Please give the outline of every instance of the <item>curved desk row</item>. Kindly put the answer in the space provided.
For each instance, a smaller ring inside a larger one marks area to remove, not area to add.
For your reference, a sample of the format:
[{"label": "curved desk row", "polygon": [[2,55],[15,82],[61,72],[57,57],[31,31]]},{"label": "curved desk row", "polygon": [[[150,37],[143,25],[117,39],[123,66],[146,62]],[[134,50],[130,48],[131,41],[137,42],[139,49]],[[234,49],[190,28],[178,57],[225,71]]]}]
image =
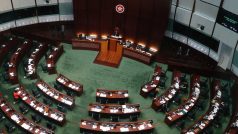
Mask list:
[{"label": "curved desk row", "polygon": [[43,81],[41,80],[39,80],[36,84],[37,88],[43,92],[45,96],[46,96],[57,102],[62,104],[68,107],[69,108],[73,108],[75,104],[75,102],[74,98],[71,97],[67,95],[60,92]]},{"label": "curved desk row", "polygon": [[90,115],[95,114],[100,114],[101,117],[108,117],[115,116],[123,118],[126,118],[132,116],[139,116],[141,111],[140,111],[139,107],[141,106],[138,104],[127,104],[123,105],[111,104],[89,104],[88,110]]},{"label": "curved desk row", "polygon": [[63,125],[65,124],[66,120],[65,114],[61,112],[56,109],[52,108],[49,108],[51,107],[40,102],[34,97],[27,92],[24,88],[23,86],[20,86],[16,88],[17,92],[21,100],[30,107],[34,110],[41,114],[42,116],[47,118],[62,126]]},{"label": "curved desk row", "polygon": [[198,101],[200,93],[200,76],[196,75],[193,75],[193,77],[191,79],[192,84],[191,82],[190,94],[189,98],[182,104],[177,108],[176,109],[171,111],[167,113],[165,119],[165,124],[166,122],[169,126],[170,125],[182,118],[190,111],[191,111],[194,106],[195,106],[197,101]]},{"label": "curved desk row", "polygon": [[48,129],[43,127],[28,119],[18,112],[12,108],[12,107],[4,98],[0,97],[0,107],[3,112],[7,117],[8,118],[14,122],[20,127],[27,132],[33,134],[53,134],[54,132]]},{"label": "curved desk row", "polygon": [[164,73],[161,67],[160,66],[156,66],[156,68],[155,68],[153,76],[151,81],[147,83],[141,87],[140,94],[141,96],[146,97],[150,94],[151,94],[151,93],[155,96],[157,93],[156,89],[159,84],[160,80],[160,79]]},{"label": "curved desk row", "polygon": [[[142,51],[138,49],[130,47],[127,47],[123,45],[123,56],[136,60],[142,62],[146,64],[150,64],[153,57],[153,54],[147,53],[149,52]],[[72,48],[75,49],[90,50],[99,51],[101,42],[101,40],[96,40],[92,41],[86,40],[72,39]]]},{"label": "curved desk row", "polygon": [[97,89],[96,94],[96,101],[102,103],[118,103],[122,102],[123,103],[127,103],[128,101],[129,96],[128,94],[128,90],[113,90],[101,89]]},{"label": "curved desk row", "polygon": [[35,49],[31,54],[29,58],[28,57],[27,66],[25,68],[26,73],[27,77],[28,77],[32,79],[38,78],[37,77],[36,71],[38,63],[41,58],[47,50],[48,46],[44,44],[39,44],[39,47],[38,45],[36,49],[35,47]]},{"label": "curved desk row", "polygon": [[57,84],[58,83],[68,90],[73,91],[76,93],[78,94],[76,95],[81,95],[83,92],[83,85],[79,83],[73,81],[61,74],[60,73],[56,79]]},{"label": "curved desk row", "polygon": [[181,72],[177,71],[174,71],[173,74],[173,83],[167,91],[165,92],[160,96],[156,97],[153,99],[151,107],[155,110],[157,111],[158,110],[162,108],[163,108],[163,106],[167,104],[171,101],[172,101],[175,96],[176,96],[179,91],[180,87],[180,82]]},{"label": "curved desk row", "polygon": [[11,38],[6,42],[2,43],[2,44],[0,48],[0,63],[1,65],[3,61],[8,52],[10,51],[18,45],[18,39],[16,38]]},{"label": "curved desk row", "polygon": [[237,134],[238,132],[238,113],[236,113],[236,115],[232,117],[230,118],[232,118],[230,124],[229,122],[229,126],[227,128],[225,133],[228,134]]},{"label": "curved desk row", "polygon": [[152,121],[146,121],[128,122],[102,122],[90,120],[81,120],[80,127],[80,132],[82,133],[86,132],[91,133],[128,133],[132,134],[133,133],[141,133],[145,134],[148,133],[152,133],[154,128]]},{"label": "curved desk row", "polygon": [[9,79],[12,84],[17,84],[18,82],[17,69],[18,65],[20,62],[20,61],[28,50],[30,49],[32,42],[28,41],[25,41],[15,52],[11,57],[9,61],[9,66],[8,71]]},{"label": "curved desk row", "polygon": [[62,54],[64,52],[63,47],[61,44],[60,46],[54,47],[50,54],[49,55],[46,60],[47,69],[49,74],[53,74],[57,72],[56,69],[56,62],[57,62],[59,58]]},{"label": "curved desk row", "polygon": [[182,130],[182,133],[186,134],[190,134],[191,133],[196,134],[200,133],[209,126],[212,122],[218,115],[219,112],[223,106],[223,103],[221,98],[222,96],[220,81],[219,80],[215,80],[213,84],[213,91],[215,91],[215,93],[212,100],[209,108],[207,112],[196,121],[193,125],[186,129]]}]

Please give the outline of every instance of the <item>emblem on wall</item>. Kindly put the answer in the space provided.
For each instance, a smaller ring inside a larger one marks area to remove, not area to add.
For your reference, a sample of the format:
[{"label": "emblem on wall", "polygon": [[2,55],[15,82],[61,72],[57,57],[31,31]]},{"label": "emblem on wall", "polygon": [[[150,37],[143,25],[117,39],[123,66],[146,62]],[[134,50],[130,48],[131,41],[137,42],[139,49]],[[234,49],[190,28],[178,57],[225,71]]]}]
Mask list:
[{"label": "emblem on wall", "polygon": [[120,14],[125,12],[125,8],[124,5],[120,4],[116,5],[115,9],[117,13],[121,13]]}]

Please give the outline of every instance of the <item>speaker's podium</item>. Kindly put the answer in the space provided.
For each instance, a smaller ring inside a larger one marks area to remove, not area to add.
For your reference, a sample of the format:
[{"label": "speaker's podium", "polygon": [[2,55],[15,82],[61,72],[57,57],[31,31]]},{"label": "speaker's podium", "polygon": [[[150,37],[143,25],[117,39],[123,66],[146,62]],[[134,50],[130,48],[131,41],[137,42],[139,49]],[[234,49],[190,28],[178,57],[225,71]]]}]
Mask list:
[{"label": "speaker's podium", "polygon": [[103,41],[101,41],[100,50],[94,62],[95,63],[108,66],[115,67],[117,68],[120,64],[122,57],[123,49],[122,45],[119,45],[119,43],[118,39],[110,38],[110,39]]}]

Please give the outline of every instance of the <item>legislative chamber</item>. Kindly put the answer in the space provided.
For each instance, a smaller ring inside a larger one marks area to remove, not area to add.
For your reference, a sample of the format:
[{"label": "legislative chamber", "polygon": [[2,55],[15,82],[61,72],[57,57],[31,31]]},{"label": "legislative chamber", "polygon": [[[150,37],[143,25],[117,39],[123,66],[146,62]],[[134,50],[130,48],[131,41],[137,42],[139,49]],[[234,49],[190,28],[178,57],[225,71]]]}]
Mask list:
[{"label": "legislative chamber", "polygon": [[0,134],[146,134],[238,134],[238,9],[238,0],[232,0],[1,0],[0,11]]}]

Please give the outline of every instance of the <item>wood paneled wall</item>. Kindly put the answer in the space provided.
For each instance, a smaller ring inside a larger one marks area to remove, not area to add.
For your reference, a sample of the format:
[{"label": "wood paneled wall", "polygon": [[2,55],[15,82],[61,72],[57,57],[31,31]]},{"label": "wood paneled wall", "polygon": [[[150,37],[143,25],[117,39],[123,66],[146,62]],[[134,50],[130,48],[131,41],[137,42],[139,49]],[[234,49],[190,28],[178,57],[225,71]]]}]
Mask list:
[{"label": "wood paneled wall", "polygon": [[[107,34],[112,34],[114,27],[119,27],[122,34],[125,39],[130,39],[136,42],[140,42],[157,47],[157,45],[161,40],[167,27],[169,13],[170,7],[170,0],[73,0],[74,10],[74,18],[75,32],[81,32],[89,34],[92,33],[97,33],[98,35]],[[122,14],[118,14],[115,9],[116,4],[121,4],[125,6],[125,12]]]}]

